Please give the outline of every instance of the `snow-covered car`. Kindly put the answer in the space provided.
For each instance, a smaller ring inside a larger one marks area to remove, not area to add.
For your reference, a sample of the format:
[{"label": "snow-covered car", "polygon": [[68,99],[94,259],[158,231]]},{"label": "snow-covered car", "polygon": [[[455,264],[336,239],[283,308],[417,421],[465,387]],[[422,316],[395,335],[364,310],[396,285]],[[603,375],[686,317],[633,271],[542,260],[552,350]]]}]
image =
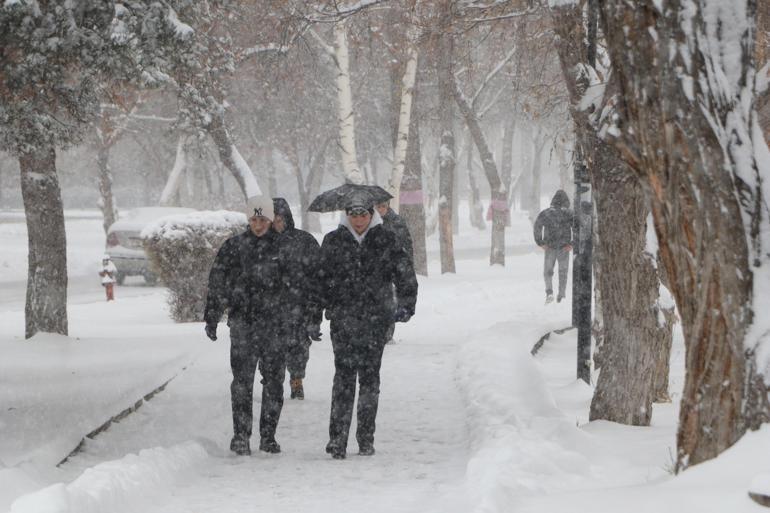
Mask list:
[{"label": "snow-covered car", "polygon": [[175,207],[140,207],[132,210],[122,215],[120,219],[111,225],[108,230],[106,244],[106,252],[110,257],[117,268],[116,281],[121,285],[127,276],[143,276],[146,283],[153,284],[157,282],[157,277],[150,268],[148,259],[143,248],[143,242],[140,234],[144,227],[160,218],[172,215],[186,214],[194,211],[196,209]]}]

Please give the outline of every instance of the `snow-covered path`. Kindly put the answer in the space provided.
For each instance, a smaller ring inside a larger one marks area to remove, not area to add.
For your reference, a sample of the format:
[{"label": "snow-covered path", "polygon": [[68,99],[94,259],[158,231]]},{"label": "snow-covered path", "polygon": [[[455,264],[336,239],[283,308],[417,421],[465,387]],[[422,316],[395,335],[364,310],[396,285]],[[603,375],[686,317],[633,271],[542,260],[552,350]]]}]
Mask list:
[{"label": "snow-covered path", "polygon": [[[387,346],[383,362],[380,406],[375,444],[378,453],[372,458],[357,457],[355,441],[351,435],[348,460],[334,461],[325,453],[334,357],[327,337],[313,345],[305,384],[306,398],[303,402],[286,400],[277,435],[283,451],[279,456],[255,452],[250,458],[235,458],[228,450],[231,428],[229,398],[228,333],[222,324],[220,341],[212,343],[203,338],[190,342],[207,346],[196,362],[154,399],[131,416],[87,444],[84,451],[71,459],[64,467],[73,478],[93,465],[156,446],[169,447],[192,439],[205,448],[209,456],[193,477],[142,510],[162,512],[244,511],[269,504],[269,511],[332,511],[344,504],[343,511],[471,511],[465,480],[470,447],[465,403],[457,383],[458,349],[480,330],[486,329],[511,312],[511,302],[534,305],[526,291],[539,280],[525,268],[494,269],[473,262],[470,276],[446,276],[422,280],[418,314],[409,324],[397,326],[397,344]],[[501,279],[510,279],[512,273],[519,276],[522,287],[505,286]],[[537,261],[537,255],[522,257],[530,264]],[[567,310],[561,306],[551,311],[565,314]],[[259,406],[259,395],[255,394],[255,412]],[[564,324],[563,318],[550,323]]]}]

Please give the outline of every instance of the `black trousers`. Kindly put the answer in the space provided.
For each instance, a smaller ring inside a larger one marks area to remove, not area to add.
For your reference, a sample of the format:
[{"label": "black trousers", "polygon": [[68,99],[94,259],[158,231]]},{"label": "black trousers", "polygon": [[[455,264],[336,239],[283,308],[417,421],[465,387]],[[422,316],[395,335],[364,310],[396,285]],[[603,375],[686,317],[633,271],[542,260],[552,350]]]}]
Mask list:
[{"label": "black trousers", "polygon": [[386,324],[376,325],[358,320],[345,319],[332,322],[331,331],[335,365],[335,374],[333,384],[329,434],[331,443],[345,450],[347,445],[355,398],[356,380],[358,378],[359,392],[357,411],[357,425],[356,440],[360,446],[373,444],[380,388],[380,370],[385,342]]},{"label": "black trousers", "polygon": [[287,338],[287,345],[286,366],[291,379],[303,379],[305,376],[306,368],[309,358],[309,350],[311,342],[305,332],[304,327],[294,327]]},{"label": "black trousers", "polygon": [[231,343],[230,360],[233,377],[231,388],[231,395],[234,435],[247,439],[251,437],[253,418],[253,391],[255,375],[258,366],[262,377],[262,396],[259,426],[260,438],[274,439],[283,404],[283,385],[285,374],[286,349],[275,327],[253,322],[231,321],[230,329]]}]

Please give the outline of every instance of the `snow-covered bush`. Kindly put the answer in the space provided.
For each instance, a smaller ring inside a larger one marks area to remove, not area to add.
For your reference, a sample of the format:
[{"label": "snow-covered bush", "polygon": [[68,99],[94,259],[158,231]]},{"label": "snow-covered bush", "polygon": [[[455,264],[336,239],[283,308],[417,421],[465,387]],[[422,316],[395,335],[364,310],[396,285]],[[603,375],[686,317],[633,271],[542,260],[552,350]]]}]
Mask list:
[{"label": "snow-covered bush", "polygon": [[208,274],[217,252],[226,239],[247,229],[247,220],[243,213],[224,211],[204,211],[164,217],[145,227],[141,233],[145,249],[154,272],[158,275],[169,290],[168,301],[172,318],[178,322],[202,321],[207,291]]}]

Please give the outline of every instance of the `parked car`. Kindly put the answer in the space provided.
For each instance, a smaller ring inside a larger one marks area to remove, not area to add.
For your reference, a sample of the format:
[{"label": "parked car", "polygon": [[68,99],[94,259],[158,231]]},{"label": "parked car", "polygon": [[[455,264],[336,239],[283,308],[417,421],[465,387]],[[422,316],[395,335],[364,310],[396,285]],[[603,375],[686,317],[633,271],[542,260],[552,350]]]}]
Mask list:
[{"label": "parked car", "polygon": [[151,285],[156,283],[158,278],[150,268],[148,259],[143,248],[143,242],[140,236],[142,229],[150,223],[162,217],[193,212],[196,209],[173,207],[140,207],[122,214],[120,219],[110,226],[107,233],[106,246],[106,252],[110,257],[117,268],[116,282],[123,285],[126,276],[143,276],[146,283]]}]

